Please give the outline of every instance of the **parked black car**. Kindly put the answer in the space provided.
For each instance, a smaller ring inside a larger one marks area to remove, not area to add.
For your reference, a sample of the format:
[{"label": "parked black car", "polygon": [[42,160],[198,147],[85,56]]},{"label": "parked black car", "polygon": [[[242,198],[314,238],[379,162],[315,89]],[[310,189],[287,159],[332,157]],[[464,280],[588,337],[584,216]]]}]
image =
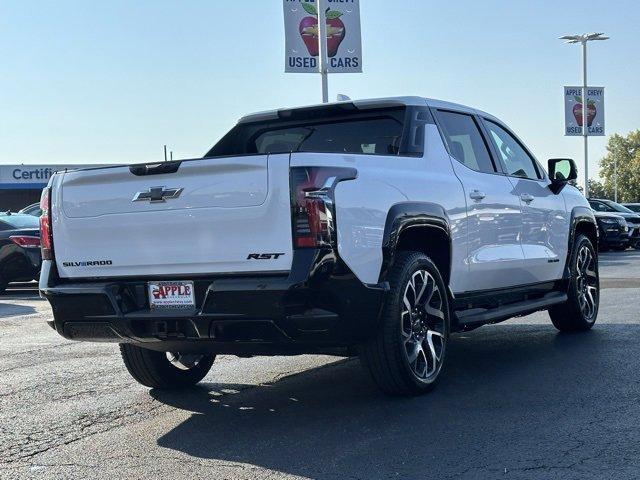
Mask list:
[{"label": "parked black car", "polygon": [[597,212],[614,214],[623,217],[627,222],[629,229],[628,233],[629,239],[629,246],[640,249],[640,213],[635,212],[624,206],[611,200],[599,199],[589,199],[589,202],[593,210]]},{"label": "parked black car", "polygon": [[630,243],[629,232],[629,228],[624,218],[615,214],[599,212],[594,212],[599,231],[598,247],[600,251],[607,251],[612,249],[621,251],[627,249]]},{"label": "parked black car", "polygon": [[22,214],[0,214],[0,294],[4,291],[10,282],[34,280],[38,278],[41,266],[39,219],[35,216]]}]

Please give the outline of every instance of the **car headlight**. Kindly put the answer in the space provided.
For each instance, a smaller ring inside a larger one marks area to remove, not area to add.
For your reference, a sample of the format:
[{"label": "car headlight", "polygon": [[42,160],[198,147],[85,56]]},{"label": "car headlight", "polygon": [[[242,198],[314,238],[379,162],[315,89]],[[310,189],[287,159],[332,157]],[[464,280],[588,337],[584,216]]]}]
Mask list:
[{"label": "car headlight", "polygon": [[618,224],[618,221],[616,219],[610,218],[603,218],[599,220],[604,224],[610,225],[614,225]]}]

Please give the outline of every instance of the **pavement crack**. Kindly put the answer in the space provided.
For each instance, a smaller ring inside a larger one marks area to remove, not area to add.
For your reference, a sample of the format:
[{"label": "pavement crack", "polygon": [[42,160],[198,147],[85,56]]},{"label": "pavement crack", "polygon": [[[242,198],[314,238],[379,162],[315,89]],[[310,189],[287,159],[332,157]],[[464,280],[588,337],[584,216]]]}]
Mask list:
[{"label": "pavement crack", "polygon": [[[8,464],[29,460],[52,449],[72,444],[78,441],[86,439],[95,435],[105,433],[117,428],[135,423],[138,419],[143,420],[157,414],[162,410],[167,410],[171,408],[152,399],[148,409],[138,410],[131,406],[127,406],[127,410],[134,408],[134,411],[127,412],[123,409],[112,411],[110,415],[98,414],[100,416],[92,415],[84,415],[79,417],[71,424],[60,425],[58,429],[41,432],[31,432],[23,437],[21,442],[17,442],[0,452],[5,457],[3,461]],[[38,439],[40,433],[44,438]],[[27,451],[24,447],[32,447]]]}]

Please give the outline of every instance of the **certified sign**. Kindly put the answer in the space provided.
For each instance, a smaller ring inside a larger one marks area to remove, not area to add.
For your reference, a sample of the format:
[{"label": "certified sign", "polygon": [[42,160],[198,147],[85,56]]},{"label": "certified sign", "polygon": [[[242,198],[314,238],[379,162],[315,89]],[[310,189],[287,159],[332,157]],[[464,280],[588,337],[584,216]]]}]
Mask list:
[{"label": "certified sign", "polygon": [[[564,87],[565,115],[565,136],[579,136],[583,135],[583,108],[582,87]],[[587,116],[586,120],[588,136],[605,136],[605,118],[604,87],[587,87]]]},{"label": "certified sign", "polygon": [[[327,40],[328,72],[333,73],[357,73],[362,72],[362,53],[359,0],[324,0],[326,21]],[[319,65],[319,36],[317,4],[315,0],[283,0],[284,5],[286,72],[303,73],[318,73]]]},{"label": "certified sign", "polygon": [[46,186],[50,178],[55,172],[62,171],[66,169],[74,169],[88,167],[96,167],[100,165],[42,165],[35,165],[4,165],[0,166],[0,189],[4,188],[25,189],[41,189]]}]

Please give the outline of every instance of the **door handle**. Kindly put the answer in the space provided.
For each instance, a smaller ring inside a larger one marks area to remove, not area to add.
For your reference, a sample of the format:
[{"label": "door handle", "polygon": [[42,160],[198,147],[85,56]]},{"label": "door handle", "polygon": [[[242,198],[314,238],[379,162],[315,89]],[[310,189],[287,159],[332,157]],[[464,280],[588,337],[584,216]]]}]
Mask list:
[{"label": "door handle", "polygon": [[520,197],[522,201],[528,204],[534,201],[535,197],[529,194],[522,194]]},{"label": "door handle", "polygon": [[469,195],[471,199],[478,201],[479,201],[485,198],[486,196],[486,194],[478,190],[472,190]]}]

